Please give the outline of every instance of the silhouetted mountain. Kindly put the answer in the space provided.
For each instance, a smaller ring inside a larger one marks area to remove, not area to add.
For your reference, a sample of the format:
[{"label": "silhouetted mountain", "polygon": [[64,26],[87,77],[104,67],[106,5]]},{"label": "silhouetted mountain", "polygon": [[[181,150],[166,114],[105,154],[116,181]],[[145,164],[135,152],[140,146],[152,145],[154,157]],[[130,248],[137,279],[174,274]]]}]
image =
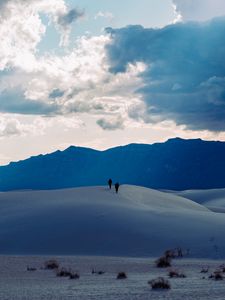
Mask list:
[{"label": "silhouetted mountain", "polygon": [[0,190],[33,189],[54,189],[71,187],[103,185],[107,183],[109,176],[115,181],[122,183],[144,186],[159,189],[172,189],[176,190],[193,189],[220,188],[225,187],[225,142],[215,142],[203,141],[199,139],[191,140],[184,140],[179,138],[171,139],[164,143],[157,143],[152,145],[140,144],[132,144],[114,148],[104,151],[98,151],[91,149],[79,147],[70,147],[64,151],[59,151],[46,155],[42,155],[22,161],[10,163],[9,165],[0,167]]}]

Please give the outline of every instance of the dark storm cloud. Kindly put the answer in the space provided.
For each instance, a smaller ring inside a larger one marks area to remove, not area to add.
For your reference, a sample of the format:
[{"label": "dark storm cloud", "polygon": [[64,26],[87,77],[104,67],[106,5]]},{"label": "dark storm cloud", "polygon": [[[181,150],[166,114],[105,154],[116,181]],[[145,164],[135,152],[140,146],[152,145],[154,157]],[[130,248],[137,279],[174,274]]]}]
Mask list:
[{"label": "dark storm cloud", "polygon": [[[110,70],[112,73],[125,72],[129,63],[144,62],[147,68],[142,75],[145,86],[137,91],[142,94],[144,100],[147,106],[147,113],[149,117],[143,116],[143,119],[162,121],[163,120],[173,120],[179,125],[186,125],[187,129],[200,130],[225,131],[225,125],[225,18],[219,18],[206,23],[181,23],[168,26],[161,29],[146,29],[141,26],[129,26],[125,28],[117,29],[108,28],[106,31],[111,34],[112,42],[106,47],[111,66]],[[141,114],[136,113],[135,115],[141,118]]]},{"label": "dark storm cloud", "polygon": [[79,19],[84,16],[84,11],[83,11],[76,9],[72,9],[68,11],[69,12],[65,14],[58,17],[58,22],[61,26],[65,27],[71,24]]},{"label": "dark storm cloud", "polygon": [[103,130],[107,130],[112,131],[119,129],[123,129],[124,127],[123,120],[120,116],[115,119],[108,120],[104,118],[102,118],[98,120],[97,119],[97,123]]},{"label": "dark storm cloud", "polygon": [[56,114],[58,110],[58,107],[54,104],[47,104],[41,101],[32,100],[26,99],[23,92],[19,89],[14,89],[10,90],[3,90],[0,94],[0,112],[9,113],[24,114],[43,115],[47,115]]}]

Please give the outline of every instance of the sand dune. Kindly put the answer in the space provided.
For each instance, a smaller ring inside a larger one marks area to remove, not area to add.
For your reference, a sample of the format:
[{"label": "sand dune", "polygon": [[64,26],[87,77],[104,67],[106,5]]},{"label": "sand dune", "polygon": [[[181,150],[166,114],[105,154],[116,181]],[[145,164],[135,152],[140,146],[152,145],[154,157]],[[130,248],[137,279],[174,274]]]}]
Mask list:
[{"label": "sand dune", "polygon": [[122,185],[118,194],[102,186],[49,191],[29,191],[0,193],[0,254],[75,254],[108,255],[141,256],[153,256],[161,254],[167,248],[181,247],[189,250],[192,257],[225,257],[225,238],[224,234],[225,222],[225,215],[212,212],[202,205],[180,196],[136,186]]}]

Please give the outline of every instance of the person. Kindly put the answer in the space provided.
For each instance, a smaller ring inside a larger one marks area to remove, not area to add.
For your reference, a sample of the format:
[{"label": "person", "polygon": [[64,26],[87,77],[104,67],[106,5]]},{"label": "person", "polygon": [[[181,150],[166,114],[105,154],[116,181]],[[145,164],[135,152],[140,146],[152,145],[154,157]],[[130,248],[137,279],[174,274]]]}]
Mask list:
[{"label": "person", "polygon": [[108,181],[109,188],[111,189],[112,185],[112,181],[111,177]]},{"label": "person", "polygon": [[120,186],[118,182],[115,184],[115,189],[117,194],[118,193],[119,187]]}]

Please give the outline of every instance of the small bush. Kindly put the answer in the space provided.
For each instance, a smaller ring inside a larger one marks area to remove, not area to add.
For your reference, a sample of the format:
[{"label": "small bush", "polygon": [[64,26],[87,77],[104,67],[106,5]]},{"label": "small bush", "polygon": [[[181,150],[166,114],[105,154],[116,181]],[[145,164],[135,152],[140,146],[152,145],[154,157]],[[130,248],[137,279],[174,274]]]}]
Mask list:
[{"label": "small bush", "polygon": [[27,266],[27,271],[36,271],[37,269],[36,268]]},{"label": "small bush", "polygon": [[124,272],[119,272],[117,276],[117,279],[126,279],[127,277],[126,273]]},{"label": "small bush", "polygon": [[98,271],[97,273],[98,275],[102,275],[106,273],[103,271]]},{"label": "small bush", "polygon": [[164,257],[169,258],[176,258],[177,256],[175,250],[166,250],[164,254]]},{"label": "small bush", "polygon": [[221,266],[220,264],[220,269],[224,274],[225,272],[225,265],[223,264]]},{"label": "small bush", "polygon": [[97,271],[95,270],[93,268],[91,273],[94,274],[101,275],[105,274],[105,272],[100,270],[101,271]]},{"label": "small bush", "polygon": [[69,277],[73,274],[72,273],[71,271],[64,268],[63,268],[59,270],[58,271],[56,274],[58,277]]},{"label": "small bush", "polygon": [[178,247],[178,248],[166,250],[164,254],[165,257],[172,258],[182,258],[184,255],[184,250],[183,252],[182,248]]},{"label": "small bush", "polygon": [[166,256],[164,256],[160,257],[157,261],[156,259],[156,266],[159,268],[164,268],[171,267],[171,258]]},{"label": "small bush", "polygon": [[186,275],[176,270],[170,270],[169,273],[169,277],[172,278],[186,278]]},{"label": "small bush", "polygon": [[224,279],[223,275],[221,271],[216,271],[208,277],[211,279],[218,280],[223,280]]},{"label": "small bush", "polygon": [[79,279],[80,277],[81,276],[77,273],[71,273],[69,277],[71,279]]},{"label": "small bush", "polygon": [[46,261],[44,265],[45,265],[45,269],[50,270],[58,269],[59,267],[59,263],[55,260],[50,260]]},{"label": "small bush", "polygon": [[171,287],[169,281],[163,278],[164,277],[159,277],[159,278],[149,281],[148,284],[150,284],[153,290],[160,289],[170,289]]},{"label": "small bush", "polygon": [[203,269],[199,272],[202,273],[208,273],[209,269],[209,267],[205,268],[201,268]]}]

